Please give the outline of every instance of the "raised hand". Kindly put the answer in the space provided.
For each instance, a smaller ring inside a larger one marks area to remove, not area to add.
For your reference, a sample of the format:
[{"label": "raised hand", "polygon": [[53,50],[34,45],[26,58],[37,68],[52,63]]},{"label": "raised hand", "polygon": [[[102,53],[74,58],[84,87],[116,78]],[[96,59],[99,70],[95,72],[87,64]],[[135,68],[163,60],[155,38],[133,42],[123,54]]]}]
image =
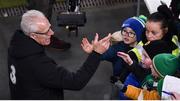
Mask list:
[{"label": "raised hand", "polygon": [[142,62],[142,63],[143,68],[147,68],[146,69],[150,68],[150,67],[152,64],[152,60],[151,59],[145,50],[142,51],[142,56],[144,57],[141,62]]},{"label": "raised hand", "polygon": [[99,36],[96,32],[96,35],[92,43],[93,47],[93,50],[100,54],[102,54],[109,48],[110,44],[110,42],[111,34],[110,34],[102,39],[98,41],[99,37]]},{"label": "raised hand", "polygon": [[82,41],[81,46],[86,53],[91,53],[93,50],[93,45],[89,43],[88,39],[87,38],[83,38]]},{"label": "raised hand", "polygon": [[125,62],[129,65],[133,64],[133,62],[129,55],[123,52],[117,52],[117,56],[121,57]]}]

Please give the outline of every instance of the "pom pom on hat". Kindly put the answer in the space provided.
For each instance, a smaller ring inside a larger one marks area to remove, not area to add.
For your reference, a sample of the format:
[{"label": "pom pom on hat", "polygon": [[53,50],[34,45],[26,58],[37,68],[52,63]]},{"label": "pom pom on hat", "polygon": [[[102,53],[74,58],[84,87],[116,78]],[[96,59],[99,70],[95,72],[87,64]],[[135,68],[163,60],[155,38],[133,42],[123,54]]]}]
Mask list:
[{"label": "pom pom on hat", "polygon": [[163,78],[167,75],[171,75],[175,74],[175,73],[180,65],[180,61],[179,58],[171,54],[167,54],[164,53],[156,55],[153,59],[153,66],[155,70],[160,76],[162,78]]},{"label": "pom pom on hat", "polygon": [[126,27],[129,27],[135,32],[137,40],[138,41],[142,40],[141,39],[142,33],[143,33],[145,29],[145,25],[147,18],[145,16],[141,15],[138,17],[133,17],[129,18],[123,22],[122,27],[121,25],[122,29]]}]

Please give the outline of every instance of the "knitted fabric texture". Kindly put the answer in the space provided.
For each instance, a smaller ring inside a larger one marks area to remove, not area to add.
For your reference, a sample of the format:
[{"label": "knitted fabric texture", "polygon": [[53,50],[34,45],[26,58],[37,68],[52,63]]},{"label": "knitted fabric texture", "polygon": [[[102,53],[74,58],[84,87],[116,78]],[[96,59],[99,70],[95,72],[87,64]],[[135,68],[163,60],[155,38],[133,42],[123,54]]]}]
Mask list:
[{"label": "knitted fabric texture", "polygon": [[171,75],[175,74],[175,71],[176,73],[178,67],[180,66],[180,62],[179,58],[171,54],[167,54],[164,53],[156,55],[153,59],[153,66],[156,72],[159,74],[160,78],[163,78],[167,75]]}]

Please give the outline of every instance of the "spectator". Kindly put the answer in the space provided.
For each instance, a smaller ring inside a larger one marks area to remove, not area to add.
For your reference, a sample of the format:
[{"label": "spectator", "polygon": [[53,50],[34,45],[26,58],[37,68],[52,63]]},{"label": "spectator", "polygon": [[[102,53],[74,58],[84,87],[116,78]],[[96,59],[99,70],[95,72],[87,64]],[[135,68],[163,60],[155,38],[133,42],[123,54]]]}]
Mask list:
[{"label": "spectator", "polygon": [[[161,40],[163,41],[160,42],[164,43],[165,42],[169,48],[168,49],[169,51],[170,49],[173,54],[173,50],[177,49],[177,46],[171,41],[164,40],[168,35],[166,35],[168,31],[168,23],[162,14],[158,12],[154,12],[156,13],[151,14],[147,21],[146,26],[146,37],[147,41],[144,45],[142,44],[139,45],[133,49],[127,54],[122,53],[124,52],[119,52],[119,56],[122,57],[129,66],[133,65],[133,63],[138,62],[136,63],[141,63],[145,60],[142,59],[145,59],[142,52],[144,51],[141,51],[145,49],[145,52],[146,50],[148,57],[149,55],[151,59],[152,59],[154,55],[158,54],[151,51],[153,51],[152,49],[148,50],[150,48],[154,48],[153,47],[151,44],[150,47],[147,45],[153,42],[154,43],[156,43],[152,41]],[[148,46],[149,48],[147,48]],[[168,50],[167,52],[169,52]]]},{"label": "spectator", "polygon": [[[151,14],[147,21],[146,26],[146,32],[145,37],[146,35],[146,40],[141,41],[143,42],[138,43],[138,45],[127,54],[123,52],[118,52],[118,56],[120,56],[128,65],[129,71],[133,72],[127,78],[124,84],[126,86],[130,84],[140,88],[142,80],[151,72],[150,69],[142,67],[142,63],[143,65],[145,63],[145,59],[149,57],[149,60],[151,60],[156,54],[161,53],[172,53],[177,55],[179,53],[175,53],[177,48],[177,47],[171,40],[167,40],[167,39],[172,38],[170,34],[169,36],[168,29],[168,21],[164,14],[163,14],[159,12],[154,12],[156,13]],[[160,43],[162,43],[162,48],[161,45],[157,45]],[[146,54],[148,55],[144,55],[144,52],[148,53]],[[158,44],[155,44],[157,43],[158,41]],[[154,47],[157,46],[159,47]],[[159,49],[156,49],[157,48]]]},{"label": "spectator", "polygon": [[[147,76],[143,84],[142,89],[135,87],[131,85],[128,85],[127,88],[123,88],[123,92],[124,91],[126,96],[132,99],[155,100],[159,100],[161,96],[162,88],[162,82],[165,76],[168,75],[175,75],[177,71],[177,68],[179,68],[180,62],[179,58],[171,54],[157,54],[153,59],[152,65],[151,66],[151,70],[152,74]],[[147,88],[147,87],[151,87],[152,88]]]},{"label": "spectator", "polygon": [[178,0],[171,0],[170,6],[171,10],[173,13],[175,19],[180,19],[179,17],[180,15],[179,16],[180,12],[180,1]]},{"label": "spectator", "polygon": [[[100,56],[108,49],[110,42],[109,42],[111,35],[108,36],[98,41],[98,35],[97,33],[93,42],[94,47],[92,53],[90,53],[88,57],[84,63],[81,67],[76,73],[70,72],[64,68],[57,65],[54,60],[53,60],[46,55],[44,48],[44,46],[49,45],[51,41],[50,38],[54,33],[51,28],[51,25],[46,17],[40,11],[34,10],[30,10],[23,14],[21,21],[21,30],[17,30],[13,36],[11,40],[10,45],[8,49],[8,64],[10,80],[9,81],[11,94],[11,98],[20,100],[21,99],[49,99],[64,99],[63,94],[63,89],[70,90],[79,90],[83,88],[88,82],[96,70],[100,62]],[[83,44],[82,43],[82,47],[85,48]]]},{"label": "spectator", "polygon": [[71,12],[78,12],[79,11],[80,1],[81,0],[68,0],[68,11]]}]

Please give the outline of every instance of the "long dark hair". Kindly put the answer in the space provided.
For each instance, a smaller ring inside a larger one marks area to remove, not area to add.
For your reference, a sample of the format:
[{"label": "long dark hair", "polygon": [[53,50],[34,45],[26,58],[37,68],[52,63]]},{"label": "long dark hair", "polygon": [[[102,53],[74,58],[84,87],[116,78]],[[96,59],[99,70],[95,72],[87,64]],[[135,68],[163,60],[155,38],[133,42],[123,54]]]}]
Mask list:
[{"label": "long dark hair", "polygon": [[[160,5],[157,10],[158,10],[158,12],[162,14],[163,16],[164,14],[164,16],[168,22],[168,34],[166,38],[167,40],[171,40],[173,35],[177,35],[179,38],[179,34],[177,24],[177,18],[176,18],[174,13],[173,15],[173,11],[168,8],[167,5]],[[171,5],[175,3],[175,2],[178,3],[179,0],[178,1],[176,0],[172,0]],[[177,4],[175,5],[177,6]]]},{"label": "long dark hair", "polygon": [[163,14],[159,12],[154,12],[156,13],[153,13],[149,16],[147,21],[160,22],[161,24],[161,28],[168,28],[168,23],[167,19]]}]

